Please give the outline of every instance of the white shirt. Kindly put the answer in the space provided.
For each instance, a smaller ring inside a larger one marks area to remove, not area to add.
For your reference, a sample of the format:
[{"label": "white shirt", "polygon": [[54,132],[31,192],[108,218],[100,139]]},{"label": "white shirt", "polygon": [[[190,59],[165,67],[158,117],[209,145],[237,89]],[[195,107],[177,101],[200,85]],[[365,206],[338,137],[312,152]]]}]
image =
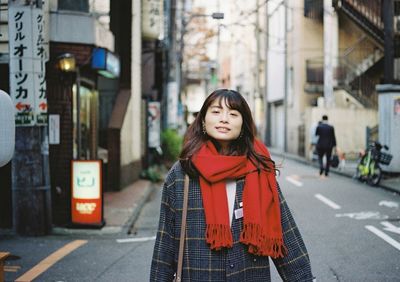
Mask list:
[{"label": "white shirt", "polygon": [[229,217],[230,227],[232,224],[233,212],[235,200],[236,190],[236,180],[232,179],[233,180],[227,180],[226,183],[226,190],[228,203]]}]

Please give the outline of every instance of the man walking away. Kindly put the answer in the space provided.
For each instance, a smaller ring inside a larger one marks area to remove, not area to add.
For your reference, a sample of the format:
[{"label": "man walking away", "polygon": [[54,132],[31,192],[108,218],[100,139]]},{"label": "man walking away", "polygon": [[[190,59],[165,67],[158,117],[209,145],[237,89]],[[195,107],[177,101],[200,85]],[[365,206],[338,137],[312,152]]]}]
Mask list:
[{"label": "man walking away", "polygon": [[[336,147],[336,140],[335,136],[334,127],[328,124],[328,115],[323,115],[321,122],[316,129],[315,135],[319,137],[316,148],[317,148],[318,158],[319,163],[320,167],[320,177],[328,176],[329,173],[330,161],[333,148]],[[323,160],[324,154],[326,157],[326,162],[324,169]]]}]

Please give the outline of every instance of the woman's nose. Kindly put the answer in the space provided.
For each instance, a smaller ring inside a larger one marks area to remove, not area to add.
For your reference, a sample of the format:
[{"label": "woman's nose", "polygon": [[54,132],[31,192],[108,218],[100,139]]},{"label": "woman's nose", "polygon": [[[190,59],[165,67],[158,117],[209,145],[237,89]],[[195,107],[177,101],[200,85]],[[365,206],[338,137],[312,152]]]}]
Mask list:
[{"label": "woman's nose", "polygon": [[228,120],[229,114],[226,112],[222,112],[221,115],[221,122],[225,122],[224,123],[228,122]]}]

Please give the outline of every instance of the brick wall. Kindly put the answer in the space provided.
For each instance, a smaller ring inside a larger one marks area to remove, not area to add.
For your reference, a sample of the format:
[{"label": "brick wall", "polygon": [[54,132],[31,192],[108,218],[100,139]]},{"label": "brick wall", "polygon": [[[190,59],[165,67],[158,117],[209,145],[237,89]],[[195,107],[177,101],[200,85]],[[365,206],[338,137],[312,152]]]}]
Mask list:
[{"label": "brick wall", "polygon": [[60,225],[68,224],[70,221],[71,179],[70,181],[71,171],[72,149],[73,144],[72,125],[72,86],[74,82],[71,75],[65,77],[60,73],[52,73],[53,75],[49,75],[47,81],[48,105],[48,114],[56,114],[60,116],[60,144],[56,145],[50,145],[50,153],[49,157],[50,165],[50,171],[52,198],[53,224]]},{"label": "brick wall", "polygon": [[52,201],[53,223],[59,226],[71,224],[71,209],[70,205],[71,199],[71,161],[73,158],[73,123],[72,116],[73,98],[72,87],[76,80],[76,73],[64,73],[56,69],[56,58],[62,54],[67,53],[71,53],[76,57],[78,66],[89,64],[92,47],[84,45],[73,44],[51,43],[50,52],[52,60],[48,62],[47,69],[47,88],[48,110],[48,114],[56,114],[60,116],[60,144],[50,145],[50,156],[49,154]]}]

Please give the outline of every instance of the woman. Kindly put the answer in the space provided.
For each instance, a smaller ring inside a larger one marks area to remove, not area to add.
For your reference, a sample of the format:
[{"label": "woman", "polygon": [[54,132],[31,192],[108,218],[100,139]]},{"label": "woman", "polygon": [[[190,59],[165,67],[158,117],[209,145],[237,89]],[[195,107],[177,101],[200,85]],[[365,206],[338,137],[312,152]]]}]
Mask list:
[{"label": "woman", "polygon": [[171,169],[166,178],[163,189],[159,228],[153,254],[150,281],[172,281],[176,270],[178,256],[184,181],[185,174],[190,175],[187,222],[183,263],[182,281],[270,281],[269,257],[271,257],[283,281],[313,281],[308,254],[303,241],[275,179],[275,167],[265,146],[255,138],[256,131],[249,107],[243,97],[237,91],[220,89],[209,95],[192,125],[188,128],[179,161]]}]

